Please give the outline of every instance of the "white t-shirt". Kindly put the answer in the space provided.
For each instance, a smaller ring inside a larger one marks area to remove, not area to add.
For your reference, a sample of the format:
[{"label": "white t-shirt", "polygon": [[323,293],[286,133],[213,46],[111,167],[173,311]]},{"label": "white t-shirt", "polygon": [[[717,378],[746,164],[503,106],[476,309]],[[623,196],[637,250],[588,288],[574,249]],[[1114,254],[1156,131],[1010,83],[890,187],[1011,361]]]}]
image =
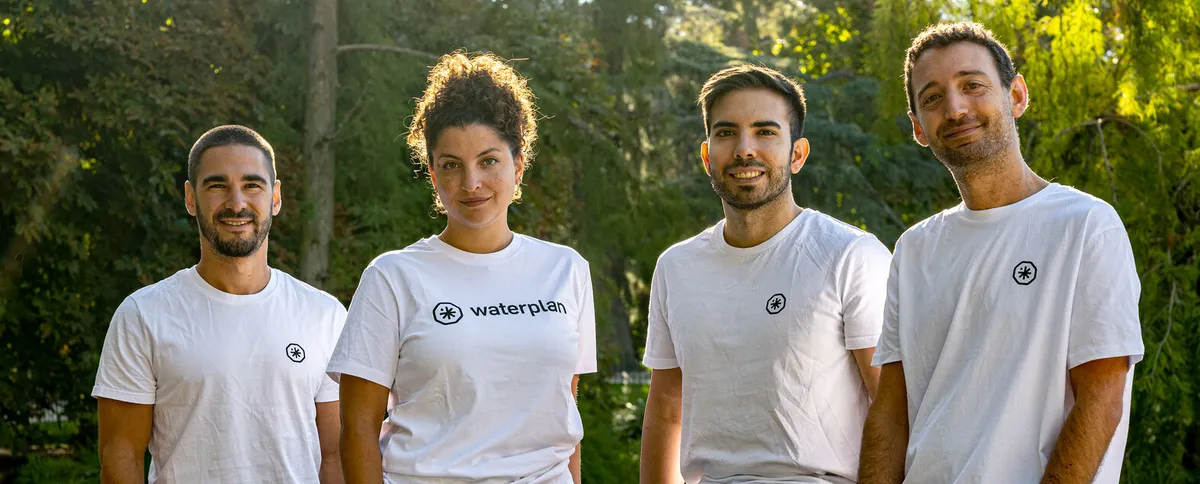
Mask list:
[{"label": "white t-shirt", "polygon": [[923,221],[906,231],[897,243],[891,269],[884,329],[873,362],[876,366],[902,360],[906,380],[910,434],[906,460],[906,483],[997,482],[1034,483],[1040,480],[1074,400],[1068,370],[1087,361],[1129,355],[1131,366],[1126,384],[1123,416],[1095,482],[1117,483],[1126,439],[1133,374],[1132,364],[1140,360],[1143,350],[1138,314],[1140,286],[1127,233],[1114,209],[1103,201],[1069,187],[1053,184],[1012,205],[972,212],[961,204]]},{"label": "white t-shirt", "polygon": [[365,270],[351,304],[346,325],[328,369],[331,376],[352,375],[390,388],[389,410],[379,439],[387,483],[572,483],[567,464],[584,431],[570,386],[574,375],[596,371],[595,324],[589,264],[572,249],[515,233],[511,244],[496,253],[478,254],[461,251],[432,236],[400,250],[379,255]]},{"label": "white t-shirt", "polygon": [[874,347],[880,333],[890,252],[874,236],[808,208],[767,241],[750,248],[733,248],[723,238],[724,221],[666,250],[658,260],[652,283],[644,364],[653,369],[682,368],[682,410],[681,471],[687,483],[827,482],[824,474],[856,480],[862,429],[870,400],[851,350]]},{"label": "white t-shirt", "polygon": [[317,482],[321,456],[317,432],[315,402],[338,401],[338,385],[323,372],[344,322],[346,311],[338,300],[274,268],[265,289],[253,295],[230,295],[209,285],[192,266],[130,295],[118,308],[106,335],[92,396],[153,406],[153,423],[149,447],[152,458],[149,477],[150,483],[280,483]]}]

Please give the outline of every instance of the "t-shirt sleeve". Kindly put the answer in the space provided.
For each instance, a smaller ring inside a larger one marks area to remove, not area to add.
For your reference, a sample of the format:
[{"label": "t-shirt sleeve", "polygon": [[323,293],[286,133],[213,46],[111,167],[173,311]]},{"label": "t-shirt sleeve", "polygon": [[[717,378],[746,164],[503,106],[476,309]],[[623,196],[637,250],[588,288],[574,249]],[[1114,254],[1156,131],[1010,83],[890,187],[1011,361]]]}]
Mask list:
[{"label": "t-shirt sleeve", "polygon": [[873,236],[864,236],[854,241],[848,249],[839,272],[839,291],[841,296],[844,343],[847,350],[854,350],[875,347],[881,333],[885,302],[887,298],[887,281],[891,255],[887,248]]},{"label": "t-shirt sleeve", "polygon": [[581,283],[577,285],[582,288],[581,294],[577,295],[580,305],[580,312],[577,324],[578,340],[578,359],[575,374],[593,373],[597,371],[597,362],[595,320],[593,290],[589,268],[585,261],[580,272]]},{"label": "t-shirt sleeve", "polygon": [[666,285],[662,271],[662,260],[660,259],[652,278],[648,315],[647,340],[642,364],[652,369],[670,369],[679,367],[672,338],[667,320]]},{"label": "t-shirt sleeve", "polygon": [[1090,361],[1129,355],[1131,365],[1140,361],[1144,352],[1138,309],[1140,286],[1131,246],[1124,227],[1115,227],[1096,234],[1085,244],[1076,285],[1070,325],[1068,356],[1068,369]]},{"label": "t-shirt sleeve", "polygon": [[900,297],[899,293],[900,287],[899,280],[902,243],[902,239],[896,243],[895,252],[891,260],[889,273],[887,279],[886,299],[883,312],[883,326],[872,361],[872,366],[882,366],[889,363],[902,361],[902,354],[899,339],[899,305]]},{"label": "t-shirt sleeve", "polygon": [[351,302],[344,327],[327,368],[329,376],[338,383],[342,374],[351,375],[390,388],[394,382],[399,356],[402,313],[398,296],[403,288],[395,287],[380,268],[373,263],[364,272]]},{"label": "t-shirt sleeve", "polygon": [[136,404],[154,404],[156,400],[156,390],[157,384],[152,360],[153,346],[151,334],[141,315],[134,298],[130,296],[125,299],[115,312],[109,327],[104,341],[92,396],[111,399]]},{"label": "t-shirt sleeve", "polygon": [[[314,402],[330,402],[339,400],[339,383],[333,379],[328,372],[323,377]],[[344,328],[347,312],[345,308],[338,301],[330,317],[332,321],[329,325],[330,329],[329,336],[331,340],[336,342]]]}]

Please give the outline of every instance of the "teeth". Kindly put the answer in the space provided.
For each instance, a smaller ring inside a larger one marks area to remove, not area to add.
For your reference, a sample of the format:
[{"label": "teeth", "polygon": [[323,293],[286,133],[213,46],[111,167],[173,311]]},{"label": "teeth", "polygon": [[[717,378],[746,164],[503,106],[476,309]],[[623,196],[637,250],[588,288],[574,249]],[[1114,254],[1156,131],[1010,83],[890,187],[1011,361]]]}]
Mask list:
[{"label": "teeth", "polygon": [[753,178],[761,174],[763,172],[743,172],[739,173],[735,173],[730,176],[740,179],[748,179]]},{"label": "teeth", "polygon": [[224,224],[235,226],[240,226],[250,223],[248,222],[239,222],[223,221]]}]

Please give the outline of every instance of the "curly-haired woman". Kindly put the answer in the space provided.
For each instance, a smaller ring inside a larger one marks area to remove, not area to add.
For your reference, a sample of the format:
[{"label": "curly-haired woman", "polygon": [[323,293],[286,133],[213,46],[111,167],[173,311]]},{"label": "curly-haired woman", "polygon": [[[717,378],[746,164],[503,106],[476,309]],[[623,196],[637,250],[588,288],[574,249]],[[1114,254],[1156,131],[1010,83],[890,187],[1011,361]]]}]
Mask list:
[{"label": "curly-haired woman", "polygon": [[447,216],[447,226],[438,236],[422,239],[405,248],[380,255],[364,271],[328,370],[341,383],[341,457],[347,482],[432,483],[525,483],[566,484],[579,482],[579,445],[584,430],[574,400],[578,374],[596,371],[593,299],[588,263],[572,249],[511,232],[507,220],[508,205],[520,198],[520,181],[531,160],[536,133],[535,107],[525,80],[496,56],[455,53],[444,56],[429,74],[427,89],[417,106],[407,139],[416,159],[429,172],[436,208]]}]

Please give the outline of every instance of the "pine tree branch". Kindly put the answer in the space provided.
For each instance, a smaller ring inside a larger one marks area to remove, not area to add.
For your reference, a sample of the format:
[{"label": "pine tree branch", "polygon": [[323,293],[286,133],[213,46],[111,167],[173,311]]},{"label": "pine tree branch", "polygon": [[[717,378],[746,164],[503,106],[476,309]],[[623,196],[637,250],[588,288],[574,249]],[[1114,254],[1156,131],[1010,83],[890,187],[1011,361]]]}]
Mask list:
[{"label": "pine tree branch", "polygon": [[337,47],[337,53],[366,50],[367,51],[380,51],[398,53],[428,59],[434,61],[438,60],[439,56],[426,52],[402,47],[378,44],[349,44],[347,45],[341,45]]}]

